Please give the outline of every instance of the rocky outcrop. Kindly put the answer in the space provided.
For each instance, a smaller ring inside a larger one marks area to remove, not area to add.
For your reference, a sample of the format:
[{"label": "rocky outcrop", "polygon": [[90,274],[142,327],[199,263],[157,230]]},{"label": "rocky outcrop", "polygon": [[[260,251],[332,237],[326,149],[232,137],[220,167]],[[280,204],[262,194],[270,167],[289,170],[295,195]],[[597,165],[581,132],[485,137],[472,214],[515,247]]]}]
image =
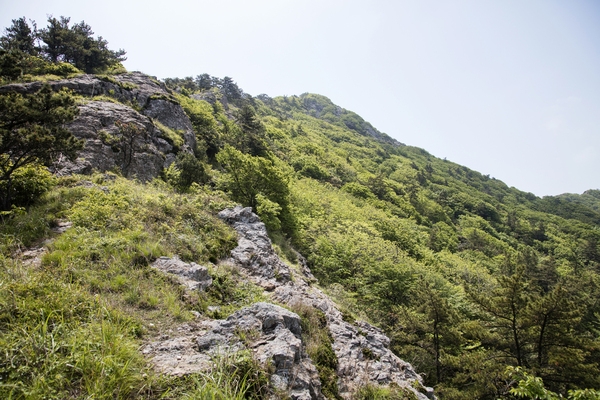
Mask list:
[{"label": "rocky outcrop", "polygon": [[301,337],[301,321],[298,315],[274,304],[260,302],[237,312],[225,320],[217,320],[212,323],[212,328],[206,334],[198,336],[197,345],[199,350],[208,354],[216,354],[224,348],[230,351],[251,349],[254,357],[259,364],[269,367],[272,371],[270,378],[271,384],[275,390],[294,400],[322,399],[320,382],[317,370],[305,352]]},{"label": "rocky outcrop", "polygon": [[[107,76],[83,75],[74,78],[47,82],[56,91],[65,88],[90,99],[79,104],[80,113],[68,127],[75,136],[85,140],[85,146],[74,163],[59,160],[55,167],[55,171],[60,174],[79,173],[89,173],[93,170],[105,171],[112,170],[119,170],[126,176],[146,181],[158,176],[162,170],[173,162],[177,153],[181,151],[192,152],[196,145],[196,138],[189,118],[165,85],[148,76],[138,72]],[[30,94],[39,90],[44,83],[40,82],[22,84],[11,84],[0,87],[0,94],[12,91]],[[155,120],[172,131],[170,135],[158,127]],[[181,136],[182,145],[173,142],[173,135]],[[131,134],[126,128],[133,128],[133,138],[125,137]]]},{"label": "rocky outcrop", "polygon": [[[147,181],[159,175],[165,165],[166,157],[173,149],[171,145],[161,137],[161,132],[150,120],[129,107],[122,104],[105,101],[93,101],[81,105],[78,117],[67,127],[79,138],[85,140],[85,146],[80,152],[76,161],[72,162],[61,160],[55,165],[55,171],[59,176],[74,173],[88,174],[95,170],[104,171],[119,170],[127,177],[135,177],[142,181]],[[123,131],[123,126],[133,129],[130,133]]]},{"label": "rocky outcrop", "polygon": [[226,112],[229,111],[229,106],[228,102],[227,97],[214,88],[213,90],[205,91],[204,92],[191,95],[192,98],[196,100],[202,100],[207,102],[213,105],[219,101],[223,108]]},{"label": "rocky outcrop", "polygon": [[[329,331],[333,340],[332,346],[338,360],[338,386],[340,394],[343,398],[350,399],[358,389],[366,384],[397,385],[413,392],[418,399],[423,400],[434,397],[432,389],[423,387],[422,379],[414,370],[411,365],[398,358],[389,348],[389,339],[377,328],[365,322],[350,323],[344,320],[343,316],[331,299],[320,290],[308,284],[313,275],[304,267],[298,273],[286,266],[274,252],[264,226],[250,208],[237,207],[220,212],[219,216],[231,225],[238,233],[238,246],[233,251],[229,261],[241,266],[253,282],[271,292],[272,299],[282,304],[295,305],[300,304],[318,309],[325,314]],[[278,271],[287,270],[289,278],[278,280],[272,278]]]},{"label": "rocky outcrop", "polygon": [[[238,232],[238,245],[224,262],[236,266],[246,278],[262,288],[274,303],[286,305],[293,309],[312,308],[319,310],[325,317],[337,363],[337,385],[340,397],[351,400],[358,389],[368,384],[400,387],[412,392],[418,400],[434,399],[433,389],[423,387],[422,379],[410,365],[393,354],[389,348],[390,340],[382,331],[364,321],[350,322],[346,320],[333,301],[319,289],[310,285],[314,278],[305,264],[301,262],[297,269],[291,268],[279,258],[273,249],[265,227],[251,209],[238,207],[221,211],[218,215]],[[172,336],[165,336],[146,346],[143,351],[163,373],[183,374],[208,370],[216,355],[234,353],[242,350],[251,351],[255,359],[265,367],[271,366],[271,386],[292,399],[322,399],[320,379],[316,367],[306,353],[299,316],[277,305],[261,302],[239,310],[225,320],[205,320],[180,326]],[[186,264],[176,259],[160,258],[152,265],[166,272],[179,274],[188,279],[195,264]]]},{"label": "rocky outcrop", "polygon": [[207,320],[196,323],[185,324],[179,327],[170,335],[164,335],[152,343],[147,344],[141,352],[148,355],[157,369],[164,373],[176,375],[181,375],[209,370],[219,357],[228,357],[240,351],[249,351],[261,367],[270,371],[270,382],[273,389],[287,398],[298,400],[323,399],[318,372],[311,360],[306,354],[301,338],[301,328],[299,315],[274,304],[260,302],[236,312],[225,320]]},{"label": "rocky outcrop", "polygon": [[186,263],[177,258],[160,257],[152,263],[151,266],[163,272],[176,276],[180,283],[190,290],[204,290],[212,284],[212,279],[209,274],[207,267],[199,265],[195,263]]},{"label": "rocky outcrop", "polygon": [[251,208],[235,207],[237,208],[224,210],[219,213],[219,217],[232,226],[238,233],[238,245],[235,249],[231,251],[231,256],[228,262],[243,267],[253,276],[260,278],[261,285],[267,289],[273,289],[281,284],[290,280],[290,269],[276,254],[273,249],[264,224],[260,220],[258,216],[252,212]]}]

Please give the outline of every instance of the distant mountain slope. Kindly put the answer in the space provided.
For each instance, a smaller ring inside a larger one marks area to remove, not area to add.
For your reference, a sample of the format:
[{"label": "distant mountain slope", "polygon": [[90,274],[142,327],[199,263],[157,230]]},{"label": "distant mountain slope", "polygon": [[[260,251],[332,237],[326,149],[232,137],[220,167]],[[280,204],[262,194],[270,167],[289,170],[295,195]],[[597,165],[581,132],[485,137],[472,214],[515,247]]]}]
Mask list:
[{"label": "distant mountain slope", "polygon": [[555,196],[546,196],[540,199],[535,202],[535,209],[570,219],[575,219],[583,222],[600,226],[600,190],[588,190],[581,194],[572,194],[568,193]]}]

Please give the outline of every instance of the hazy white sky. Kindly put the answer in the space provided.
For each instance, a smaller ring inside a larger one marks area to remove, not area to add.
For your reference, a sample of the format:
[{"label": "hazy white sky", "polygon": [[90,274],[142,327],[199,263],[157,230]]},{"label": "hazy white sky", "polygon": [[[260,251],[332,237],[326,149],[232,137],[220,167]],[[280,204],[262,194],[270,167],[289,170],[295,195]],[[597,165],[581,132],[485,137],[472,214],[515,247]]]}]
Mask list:
[{"label": "hazy white sky", "polygon": [[125,67],[162,78],[192,76],[204,73],[231,77],[249,94],[291,95],[309,92],[323,94],[342,107],[354,111],[381,130],[403,143],[424,148],[435,156],[448,159],[540,196],[600,188],[600,0],[515,0],[415,1],[270,0],[120,1],[0,0],[0,27],[8,27],[13,19],[24,16],[45,27],[48,14],[70,16],[73,23],[83,20],[108,41],[111,49],[123,48],[128,52]]}]

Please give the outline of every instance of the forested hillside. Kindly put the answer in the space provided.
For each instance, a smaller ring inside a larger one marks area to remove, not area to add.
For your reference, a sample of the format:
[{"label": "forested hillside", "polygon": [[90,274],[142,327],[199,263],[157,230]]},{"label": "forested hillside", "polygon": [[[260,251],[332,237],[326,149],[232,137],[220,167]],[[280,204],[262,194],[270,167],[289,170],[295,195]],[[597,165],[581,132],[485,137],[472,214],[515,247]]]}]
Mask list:
[{"label": "forested hillside", "polygon": [[[218,211],[238,203],[252,208],[266,225],[277,254],[291,265],[307,264],[317,280],[313,282],[337,303],[346,321],[363,320],[381,328],[389,337],[391,351],[414,366],[440,399],[557,398],[598,399],[600,385],[600,192],[539,198],[465,167],[396,141],[353,113],[316,94],[276,97],[247,95],[230,77],[171,78],[162,82],[137,74],[126,74],[119,62],[125,52],[110,52],[103,41],[90,42],[101,60],[93,65],[45,48],[18,46],[17,33],[27,36],[27,22],[19,19],[2,39],[0,114],[0,193],[4,199],[0,264],[0,394],[8,398],[129,398],[209,398],[206,391],[231,385],[239,398],[266,398],[275,392],[263,389],[266,372],[245,358],[203,375],[181,378],[156,375],[136,348],[164,328],[196,318],[225,318],[241,308],[265,299],[265,294],[219,263],[234,246],[235,233],[215,216]],[[148,267],[155,259],[166,255],[209,265],[215,285],[190,297],[177,284]],[[312,354],[327,398],[338,398],[335,373],[337,363],[325,332],[323,352]],[[354,399],[410,398],[411,394],[388,385],[381,388],[366,385],[355,392]],[[51,19],[40,37],[46,41],[52,29],[92,32],[83,21],[70,29],[68,19]],[[102,129],[84,134],[76,115],[91,122],[96,112],[102,116]],[[34,119],[43,107],[57,111],[55,120]],[[172,121],[180,106],[190,127]],[[151,177],[141,161],[152,158],[157,174]],[[16,121],[6,116],[23,114],[30,109],[30,121]],[[100,155],[112,156],[110,165],[98,162]],[[34,143],[37,153],[19,150]],[[214,398],[234,398],[234,394],[213,394]],[[33,248],[41,254],[28,263]],[[366,349],[363,358],[378,362]],[[93,151],[82,160],[77,151]],[[59,133],[62,143],[47,139]]]},{"label": "forested hillside", "polygon": [[[422,149],[406,146],[382,134],[359,116],[335,105],[324,96],[312,94],[272,98],[262,95],[252,99],[236,87],[227,98],[239,121],[249,120],[255,125],[240,123],[243,138],[254,142],[240,143],[208,131],[203,137],[208,148],[225,146],[215,159],[225,169],[224,184],[235,200],[253,206],[266,221],[272,221],[273,233],[280,229],[306,258],[320,283],[349,311],[360,310],[357,315],[385,328],[397,353],[425,374],[427,383],[435,387],[440,398],[491,398],[504,394],[512,380],[505,374],[506,366],[518,366],[542,378],[548,388],[558,392],[587,387],[598,388],[598,311],[600,253],[596,190],[581,195],[538,198],[460,165],[434,157]],[[210,85],[206,76],[195,79],[166,80],[173,89],[190,98],[209,99],[208,92],[216,93],[220,82]],[[266,182],[260,182],[257,165],[266,165],[288,181],[289,197],[278,199]],[[222,106],[214,101],[213,110]]]}]

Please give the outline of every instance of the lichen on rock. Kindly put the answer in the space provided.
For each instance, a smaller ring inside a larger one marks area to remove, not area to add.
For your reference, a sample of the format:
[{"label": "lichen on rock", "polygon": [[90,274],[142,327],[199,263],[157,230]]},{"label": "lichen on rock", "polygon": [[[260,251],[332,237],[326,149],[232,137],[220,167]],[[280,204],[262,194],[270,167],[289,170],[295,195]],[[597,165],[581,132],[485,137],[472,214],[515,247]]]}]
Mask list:
[{"label": "lichen on rock", "polygon": [[[56,91],[65,88],[87,99],[79,104],[79,114],[68,127],[75,137],[86,140],[84,148],[79,154],[77,161],[58,160],[53,169],[59,176],[74,173],[88,174],[95,170],[102,171],[120,170],[125,176],[136,178],[144,182],[159,176],[163,169],[170,165],[178,152],[192,153],[196,147],[196,138],[189,118],[165,85],[140,72],[134,72],[109,76],[83,75],[68,79],[54,81],[4,85],[0,88],[0,92],[36,93],[44,84],[48,84]],[[180,135],[183,145],[177,147],[165,137],[153,121],[156,121]]]}]

